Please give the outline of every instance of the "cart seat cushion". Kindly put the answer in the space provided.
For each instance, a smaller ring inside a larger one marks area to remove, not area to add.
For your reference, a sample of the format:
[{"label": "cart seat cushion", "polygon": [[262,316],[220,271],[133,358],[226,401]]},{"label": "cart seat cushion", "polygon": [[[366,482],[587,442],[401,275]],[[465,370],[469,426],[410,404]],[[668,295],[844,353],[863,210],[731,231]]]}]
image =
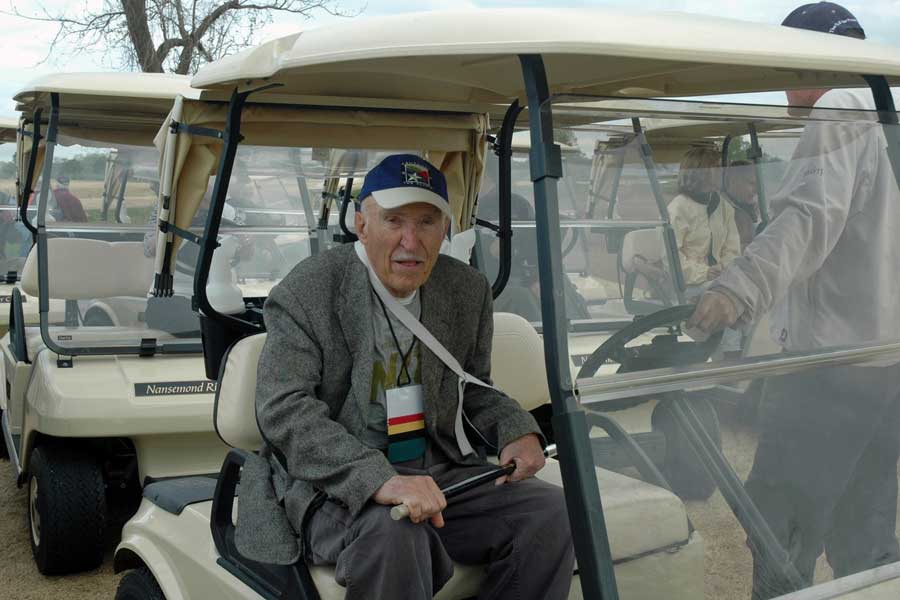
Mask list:
[{"label": "cart seat cushion", "polygon": [[494,326],[491,362],[491,375],[495,385],[516,401],[526,410],[530,410],[549,402],[549,390],[547,381],[542,338],[527,320],[517,314],[497,312],[493,316]]},{"label": "cart seat cushion", "polygon": [[[153,278],[154,265],[152,260],[144,256],[143,242],[113,242],[83,238],[50,238],[47,243],[49,298],[79,300],[125,296],[146,297]],[[28,256],[21,275],[21,287],[26,294],[37,297],[39,284],[38,273],[37,247],[33,246]]]},{"label": "cart seat cushion", "polygon": [[[255,406],[255,394],[258,362],[267,334],[258,334],[241,339],[230,347],[222,363],[214,411],[214,425],[219,436],[227,445],[248,450],[257,450],[263,443],[257,424]],[[544,363],[542,341],[533,326],[520,316],[507,313],[495,313],[492,360],[492,373],[494,384],[520,403],[528,411],[547,402],[549,395]]]},{"label": "cart seat cushion", "polygon": [[622,265],[626,272],[633,273],[637,269],[635,259],[640,258],[649,263],[658,263],[664,259],[664,248],[660,232],[655,229],[643,229],[629,232],[624,236],[622,247]]}]

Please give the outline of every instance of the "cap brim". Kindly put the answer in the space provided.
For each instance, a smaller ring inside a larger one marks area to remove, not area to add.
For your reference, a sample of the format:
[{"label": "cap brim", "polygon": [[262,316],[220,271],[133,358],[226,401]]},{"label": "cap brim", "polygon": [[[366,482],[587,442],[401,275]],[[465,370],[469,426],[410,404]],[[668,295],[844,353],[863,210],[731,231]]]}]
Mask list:
[{"label": "cap brim", "polygon": [[411,187],[395,188],[381,190],[372,192],[372,196],[380,207],[387,209],[392,209],[411,204],[418,203],[425,203],[434,206],[440,210],[449,218],[453,217],[449,204],[443,197],[436,193],[426,189]]}]

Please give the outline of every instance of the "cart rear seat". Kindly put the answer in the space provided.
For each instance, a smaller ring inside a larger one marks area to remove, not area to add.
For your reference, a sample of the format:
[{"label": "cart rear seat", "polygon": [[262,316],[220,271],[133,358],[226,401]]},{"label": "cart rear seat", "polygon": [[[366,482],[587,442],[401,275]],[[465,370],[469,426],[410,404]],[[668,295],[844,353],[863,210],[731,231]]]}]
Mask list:
[{"label": "cart rear seat", "polygon": [[[669,552],[690,542],[690,532],[682,501],[668,491],[641,481],[598,468],[597,473],[611,545],[613,558],[617,562],[628,561],[657,552]],[[214,412],[215,428],[222,440],[233,447],[253,451],[261,446],[262,440],[256,424],[254,400],[258,359],[265,340],[265,333],[242,339],[230,348],[224,359]],[[499,313],[494,315],[494,347],[492,356],[494,383],[520,402],[528,410],[547,402],[549,398],[541,339],[529,322],[516,315]],[[483,572],[483,567],[457,565],[454,577],[438,598],[464,598],[476,594]],[[312,567],[309,572],[322,599],[343,598],[345,589],[335,583],[333,568]],[[549,460],[547,466],[537,475],[542,479],[561,485],[559,463]]]}]

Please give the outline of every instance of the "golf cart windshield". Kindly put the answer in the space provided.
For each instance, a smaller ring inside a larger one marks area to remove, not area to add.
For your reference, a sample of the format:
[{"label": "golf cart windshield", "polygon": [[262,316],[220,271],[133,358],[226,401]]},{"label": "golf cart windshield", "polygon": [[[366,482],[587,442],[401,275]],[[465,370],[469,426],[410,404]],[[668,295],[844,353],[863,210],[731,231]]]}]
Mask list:
[{"label": "golf cart windshield", "polygon": [[[49,300],[66,300],[65,324],[51,328],[50,337],[61,350],[86,348],[115,352],[117,348],[139,346],[150,338],[161,344],[185,345],[199,337],[199,326],[187,296],[148,300],[147,293],[152,283],[153,266],[152,245],[156,224],[154,216],[159,187],[157,176],[159,153],[152,147],[82,138],[61,134],[52,164],[44,167],[35,188],[39,190],[48,177],[48,194],[39,211],[46,224],[47,242],[46,246],[48,291]],[[38,278],[37,269],[30,269],[29,287]]]},{"label": "golf cart windshield", "polygon": [[16,133],[18,122],[12,119],[0,119],[0,277],[5,276],[12,271],[19,273],[31,244],[31,235],[23,225],[15,222],[17,217],[16,200]]},{"label": "golf cart windshield", "polygon": [[[837,90],[823,97],[822,108],[799,115],[784,108],[666,101],[628,101],[566,96],[552,99],[556,139],[580,150],[562,153],[562,176],[558,183],[558,235],[550,234],[553,251],[562,256],[565,324],[557,327],[568,337],[570,372],[577,381],[580,405],[587,410],[595,462],[672,489],[686,504],[688,522],[676,546],[686,552],[696,535],[705,543],[705,594],[707,598],[749,597],[751,588],[774,597],[879,564],[900,562],[895,536],[898,441],[896,434],[900,416],[894,383],[900,375],[900,315],[894,305],[900,286],[894,272],[900,255],[895,242],[900,192],[886,141],[898,135],[897,125],[882,126],[876,111],[846,108],[871,106],[870,90]],[[641,407],[645,407],[650,433],[664,433],[665,449],[656,461],[645,448],[630,448],[628,464],[614,465],[605,453],[606,437],[621,437],[618,427],[631,427]],[[711,337],[684,324],[707,289],[738,302],[743,315],[735,325]],[[516,218],[513,200],[514,256],[538,256],[530,236],[528,218]],[[630,559],[616,553],[625,533],[608,524],[614,562]],[[740,219],[752,223],[750,244],[742,256]],[[582,325],[619,320],[615,335]],[[539,209],[527,194],[520,194],[522,216]],[[537,284],[516,292],[541,304]],[[519,284],[512,275],[497,304]],[[786,543],[802,533],[819,542]],[[766,220],[760,211],[760,198],[768,200]]]}]

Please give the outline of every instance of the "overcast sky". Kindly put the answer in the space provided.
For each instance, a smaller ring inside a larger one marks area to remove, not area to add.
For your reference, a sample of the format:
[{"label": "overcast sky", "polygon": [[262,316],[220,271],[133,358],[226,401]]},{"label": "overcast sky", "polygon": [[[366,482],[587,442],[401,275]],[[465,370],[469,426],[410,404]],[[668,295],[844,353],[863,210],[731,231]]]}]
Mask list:
[{"label": "overcast sky", "polygon": [[[60,45],[54,55],[48,58],[48,48],[56,30],[55,25],[26,20],[7,14],[0,14],[0,29],[3,33],[0,56],[0,114],[13,116],[12,95],[28,81],[38,75],[59,71],[83,71],[114,70],[117,62],[99,47],[96,52],[74,55],[69,48]],[[407,0],[340,0],[343,9],[362,11],[363,16],[428,10],[503,7],[612,7],[634,9],[636,3],[631,0],[422,0],[412,3]],[[757,22],[778,23],[801,2],[793,0],[644,0],[639,4],[642,11],[664,10],[706,14]],[[861,21],[870,39],[900,47],[900,0],[855,0],[844,3]],[[293,15],[278,15],[276,23],[256,32],[260,41],[301,29],[321,26],[338,18],[321,13],[309,21]],[[103,0],[83,0],[83,4],[62,0],[47,0],[42,3],[24,0],[0,0],[0,11],[9,12],[13,6],[21,13],[38,14],[42,5],[53,11],[68,6],[70,11],[82,11],[84,6],[98,6]]]}]

